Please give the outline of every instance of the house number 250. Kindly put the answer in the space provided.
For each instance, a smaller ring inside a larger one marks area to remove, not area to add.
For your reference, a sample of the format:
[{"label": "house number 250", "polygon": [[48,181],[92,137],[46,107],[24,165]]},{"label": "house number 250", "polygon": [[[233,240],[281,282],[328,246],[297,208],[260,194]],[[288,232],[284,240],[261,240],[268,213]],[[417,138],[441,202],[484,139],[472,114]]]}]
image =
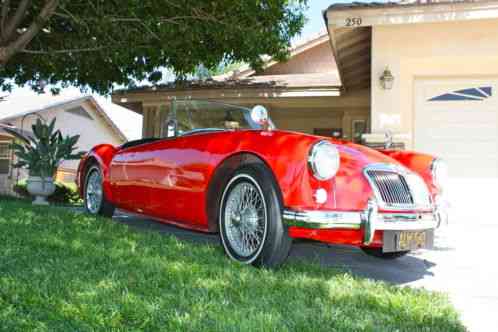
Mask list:
[{"label": "house number 250", "polygon": [[352,17],[350,18],[346,18],[345,21],[345,26],[349,27],[360,26],[361,26],[362,22],[362,21],[361,17]]}]

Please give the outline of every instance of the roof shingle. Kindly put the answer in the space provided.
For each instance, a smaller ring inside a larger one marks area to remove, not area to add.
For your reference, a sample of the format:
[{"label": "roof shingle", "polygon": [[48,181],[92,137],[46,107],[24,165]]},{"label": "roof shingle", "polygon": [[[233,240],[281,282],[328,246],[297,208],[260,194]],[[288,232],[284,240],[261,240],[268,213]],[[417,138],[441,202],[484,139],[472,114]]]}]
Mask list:
[{"label": "roof shingle", "polygon": [[462,3],[470,3],[485,2],[482,0],[444,0],[440,1],[436,0],[435,1],[419,0],[405,0],[403,1],[397,1],[377,2],[379,1],[371,2],[359,2],[355,1],[348,3],[334,3],[330,5],[326,11],[331,10],[337,11],[341,10],[360,9],[390,8],[396,7],[409,6],[415,7],[418,6],[426,6],[447,4]]}]

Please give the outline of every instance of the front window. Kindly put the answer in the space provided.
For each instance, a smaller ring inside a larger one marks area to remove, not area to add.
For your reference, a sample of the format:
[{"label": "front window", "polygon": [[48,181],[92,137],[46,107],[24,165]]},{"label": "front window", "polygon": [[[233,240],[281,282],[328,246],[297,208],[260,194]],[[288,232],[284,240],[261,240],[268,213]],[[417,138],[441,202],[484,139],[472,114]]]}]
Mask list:
[{"label": "front window", "polygon": [[[263,129],[262,125],[254,121],[251,116],[251,109],[242,106],[230,105],[218,102],[191,100],[176,100],[171,103],[169,116],[165,124],[166,126],[164,132],[167,137],[182,135],[187,135],[196,133],[234,130]],[[270,121],[268,125],[273,126]]]},{"label": "front window", "polygon": [[0,174],[7,174],[9,173],[10,165],[11,154],[10,143],[6,142],[0,142]]}]

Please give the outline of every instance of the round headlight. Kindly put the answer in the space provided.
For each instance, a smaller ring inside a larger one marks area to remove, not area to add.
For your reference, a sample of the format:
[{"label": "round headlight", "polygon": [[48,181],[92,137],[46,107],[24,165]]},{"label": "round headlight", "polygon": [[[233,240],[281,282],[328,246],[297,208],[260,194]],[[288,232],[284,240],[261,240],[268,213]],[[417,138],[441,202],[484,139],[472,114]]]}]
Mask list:
[{"label": "round headlight", "polygon": [[328,180],[335,176],[339,169],[340,163],[340,157],[339,152],[335,145],[327,141],[320,141],[311,148],[309,155],[308,163],[315,177],[320,180]]},{"label": "round headlight", "polygon": [[436,185],[439,190],[443,190],[446,186],[448,181],[448,169],[446,163],[442,160],[438,158],[434,159],[431,165],[431,171],[433,179],[434,184]]}]

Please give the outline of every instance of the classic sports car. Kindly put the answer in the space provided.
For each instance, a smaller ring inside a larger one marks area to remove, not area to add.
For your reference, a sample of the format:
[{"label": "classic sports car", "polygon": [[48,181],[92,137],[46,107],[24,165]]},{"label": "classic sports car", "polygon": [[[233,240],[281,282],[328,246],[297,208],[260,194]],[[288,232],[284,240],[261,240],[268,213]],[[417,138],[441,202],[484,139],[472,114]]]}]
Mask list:
[{"label": "classic sports car", "polygon": [[111,217],[116,208],[152,217],[160,221],[203,232],[218,232],[227,255],[238,262],[275,268],[287,258],[293,239],[298,238],[359,247],[367,254],[387,259],[397,258],[417,248],[429,248],[433,245],[434,231],[446,217],[444,198],[445,165],[441,160],[428,155],[405,151],[384,150],[380,151],[334,139],[276,129],[264,107],[256,106],[252,109],[218,103],[188,100],[171,102],[169,116],[165,124],[157,124],[166,137],[145,139],[129,142],[121,146],[98,145],[85,155],[79,165],[77,182],[88,212]]}]

